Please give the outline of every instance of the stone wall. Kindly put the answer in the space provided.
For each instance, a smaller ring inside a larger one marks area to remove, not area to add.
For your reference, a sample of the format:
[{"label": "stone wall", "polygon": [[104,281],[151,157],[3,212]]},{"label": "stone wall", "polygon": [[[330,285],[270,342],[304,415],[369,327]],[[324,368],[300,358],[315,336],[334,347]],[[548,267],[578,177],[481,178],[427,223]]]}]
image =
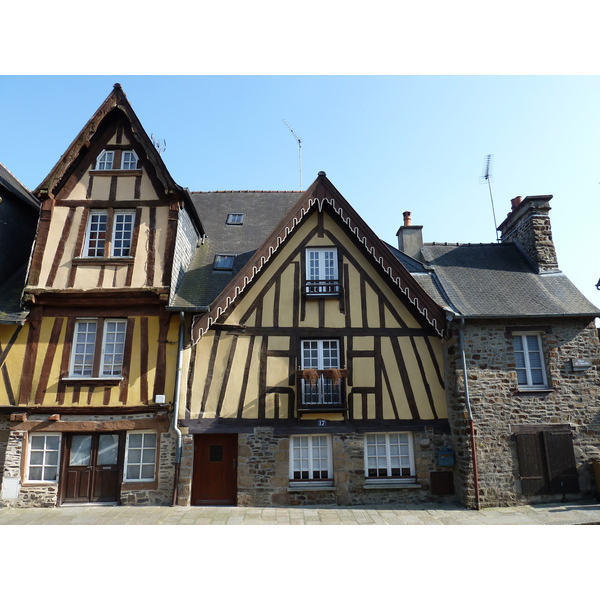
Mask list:
[{"label": "stone wall", "polygon": [[[527,503],[538,500],[548,501],[562,499],[547,496],[536,498],[522,496],[521,491],[516,443],[511,428],[516,425],[531,424],[540,425],[567,424],[571,427],[580,488],[583,496],[594,494],[595,484],[589,459],[600,457],[600,383],[598,377],[600,354],[597,331],[593,324],[581,319],[528,320],[526,326],[539,329],[542,335],[549,391],[537,392],[518,390],[512,341],[505,322],[466,321],[464,334],[468,387],[476,435],[476,446],[481,506],[504,506]],[[455,482],[459,498],[466,506],[475,506],[474,478],[458,330],[455,326],[445,345],[445,362],[449,416],[457,458]],[[572,371],[571,360],[577,358],[590,359],[592,367],[584,371]],[[518,323],[510,322],[511,327],[518,327]]]},{"label": "stone wall", "polygon": [[436,451],[449,441],[446,436],[432,430],[421,431],[413,433],[417,484],[365,487],[364,452],[364,433],[332,433],[332,444],[334,484],[333,488],[307,489],[295,489],[289,487],[289,435],[275,435],[272,428],[258,426],[253,434],[239,434],[238,487],[238,506],[268,506],[353,505],[449,501],[454,499],[453,495],[432,495],[430,487],[430,471],[444,471],[452,468],[436,466]]},{"label": "stone wall", "polygon": [[[58,483],[30,483],[22,481],[22,471],[25,463],[23,459],[25,433],[21,431],[11,431],[6,445],[4,463],[0,474],[2,482],[18,481],[18,493],[16,498],[4,499],[0,495],[0,506],[27,507],[52,507],[58,505]],[[156,482],[122,483],[120,498],[121,504],[140,505],[168,505],[172,504],[175,460],[175,437],[170,430],[159,434],[160,445],[158,451],[157,477]],[[123,419],[118,415],[102,416],[96,415],[86,415],[85,421],[102,421]],[[79,421],[84,419],[69,415],[63,415],[61,421]],[[151,414],[129,415],[130,419],[152,418]],[[8,428],[8,421],[0,422],[0,428]]]}]

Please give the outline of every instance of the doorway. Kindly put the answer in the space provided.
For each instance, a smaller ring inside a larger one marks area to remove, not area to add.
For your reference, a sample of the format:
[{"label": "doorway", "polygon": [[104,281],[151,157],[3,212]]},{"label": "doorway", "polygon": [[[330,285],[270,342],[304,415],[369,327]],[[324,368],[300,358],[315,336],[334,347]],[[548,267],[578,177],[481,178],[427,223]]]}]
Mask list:
[{"label": "doorway", "polygon": [[191,505],[237,505],[237,467],[238,445],[237,434],[204,434],[194,436],[194,465],[191,494]]},{"label": "doorway", "polygon": [[61,484],[61,503],[115,503],[119,501],[123,454],[123,437],[117,433],[83,433],[66,435],[63,457]]}]

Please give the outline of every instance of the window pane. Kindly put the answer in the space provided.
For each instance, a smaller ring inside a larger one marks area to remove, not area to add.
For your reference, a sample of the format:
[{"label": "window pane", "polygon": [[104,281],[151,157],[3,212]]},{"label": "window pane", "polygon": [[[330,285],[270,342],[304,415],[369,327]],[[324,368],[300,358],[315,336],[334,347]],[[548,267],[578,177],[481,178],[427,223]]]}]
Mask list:
[{"label": "window pane", "polygon": [[131,246],[133,234],[135,213],[129,213],[115,212],[113,237],[112,252],[112,256],[117,257],[126,257],[131,255]]},{"label": "window pane", "polygon": [[92,212],[89,217],[88,224],[85,255],[91,257],[100,257],[104,256],[104,251],[107,227],[107,214],[105,210],[101,212]]},{"label": "window pane", "polygon": [[70,465],[75,466],[86,466],[90,465],[91,445],[92,439],[92,435],[76,435],[72,436]]},{"label": "window pane", "polygon": [[98,465],[113,465],[117,464],[118,454],[118,446],[119,438],[118,434],[104,434],[100,436],[98,454]]}]

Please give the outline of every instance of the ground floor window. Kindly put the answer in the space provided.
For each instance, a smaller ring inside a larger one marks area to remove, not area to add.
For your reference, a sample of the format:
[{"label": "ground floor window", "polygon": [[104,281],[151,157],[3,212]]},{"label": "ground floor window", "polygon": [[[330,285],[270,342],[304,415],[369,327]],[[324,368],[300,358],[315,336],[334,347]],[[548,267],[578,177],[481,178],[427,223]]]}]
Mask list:
[{"label": "ground floor window", "polygon": [[332,485],[333,480],[331,436],[327,435],[299,435],[290,437],[290,479],[291,485]]},{"label": "ground floor window", "polygon": [[365,433],[365,471],[367,478],[403,479],[401,481],[414,481],[415,475],[414,455],[412,434],[408,432],[396,432],[392,433]]},{"label": "ground floor window", "polygon": [[58,475],[61,439],[61,434],[30,434],[29,439],[28,474],[28,481],[33,482],[57,482]]},{"label": "ground floor window", "polygon": [[153,432],[136,432],[127,433],[125,468],[125,481],[154,481],[156,468],[157,433]]}]

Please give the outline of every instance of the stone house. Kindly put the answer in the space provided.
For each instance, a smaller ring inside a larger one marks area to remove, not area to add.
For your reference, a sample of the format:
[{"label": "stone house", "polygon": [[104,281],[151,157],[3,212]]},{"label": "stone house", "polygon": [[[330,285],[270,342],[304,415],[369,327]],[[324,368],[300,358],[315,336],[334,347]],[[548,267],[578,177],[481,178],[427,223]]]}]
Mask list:
[{"label": "stone house", "polygon": [[213,504],[266,506],[457,501],[472,508],[590,496],[595,488],[589,459],[600,456],[600,349],[594,320],[600,313],[559,271],[548,218],[550,196],[519,197],[501,228],[501,243],[476,245],[423,244],[422,226],[412,225],[408,211],[395,246],[381,241],[322,171],[306,191],[190,192],[175,183],[118,84],[34,193],[21,192],[42,209],[27,278],[12,292],[12,311],[21,321],[0,326],[0,502],[12,506],[51,506],[70,503]]},{"label": "stone house", "polygon": [[448,412],[456,458],[454,474],[458,499],[468,507],[497,506],[589,496],[596,490],[590,460],[600,457],[600,349],[595,321],[600,312],[573,285],[559,269],[549,219],[551,195],[513,198],[511,211],[500,225],[500,244],[423,244],[421,227],[412,226],[409,219],[398,231],[400,258],[423,286],[443,306],[449,319],[444,343],[445,376]]}]

